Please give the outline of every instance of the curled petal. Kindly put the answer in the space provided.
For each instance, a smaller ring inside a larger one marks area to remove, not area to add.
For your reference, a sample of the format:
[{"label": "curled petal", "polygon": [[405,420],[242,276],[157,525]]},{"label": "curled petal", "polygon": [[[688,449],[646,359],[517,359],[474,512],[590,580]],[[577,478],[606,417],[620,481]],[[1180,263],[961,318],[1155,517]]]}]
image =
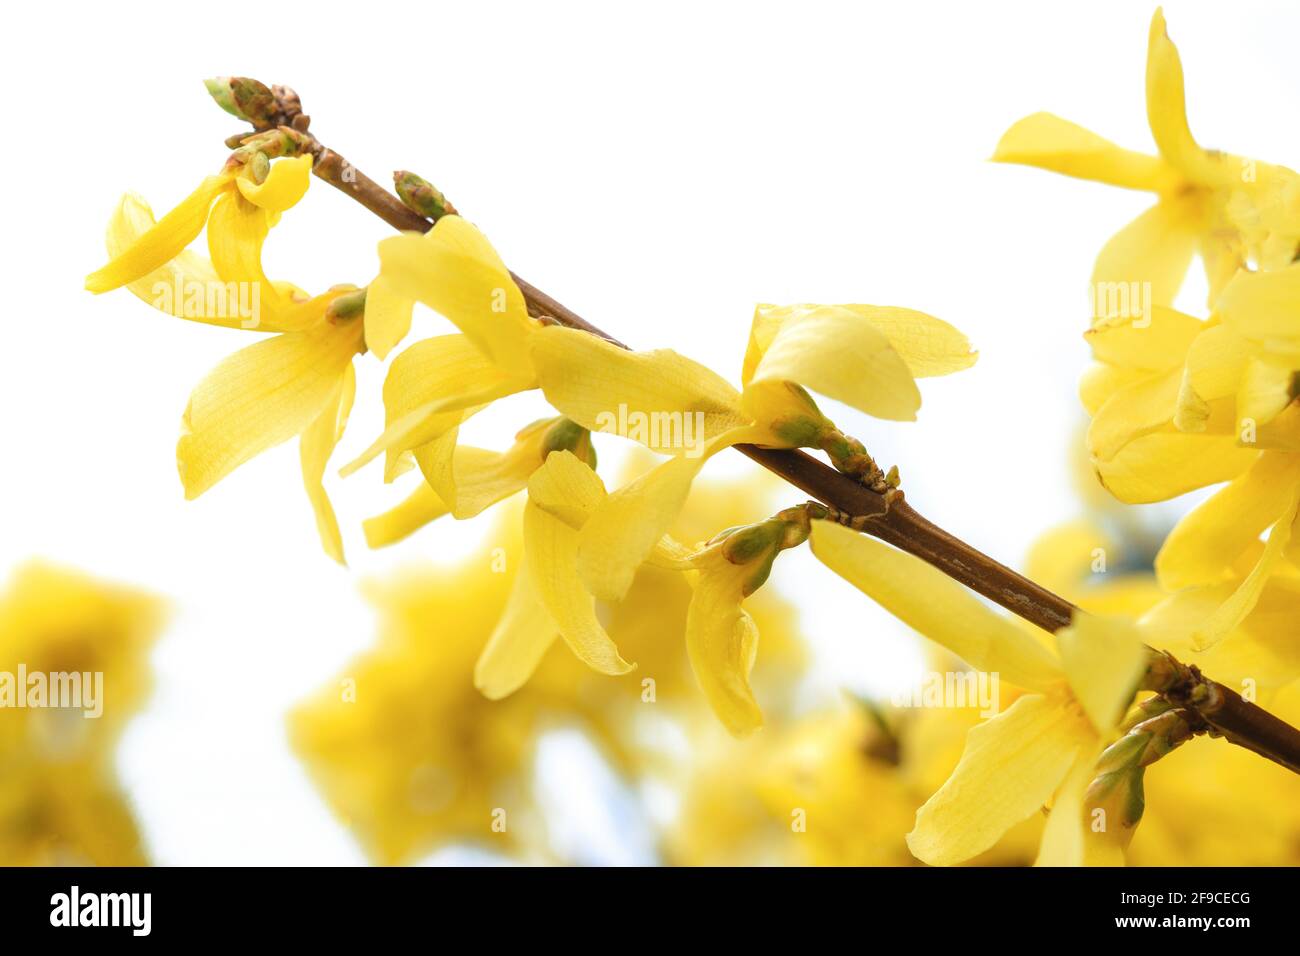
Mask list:
[{"label": "curled petal", "polygon": [[389,353],[409,332],[412,320],[414,300],[400,295],[393,289],[391,282],[382,276],[377,276],[367,288],[364,318],[367,349],[382,361]]},{"label": "curled petal", "polygon": [[280,213],[294,206],[305,194],[309,186],[313,160],[310,154],[296,157],[282,158],[272,162],[266,180],[259,184],[244,176],[236,177],[235,182],[240,194],[249,202],[271,213]]},{"label": "curled petal", "polygon": [[398,542],[433,521],[449,512],[447,506],[432,488],[424,481],[420,481],[412,493],[396,506],[381,514],[363,521],[363,529],[369,548],[379,548]]},{"label": "curled petal", "polygon": [[699,563],[699,574],[687,615],[686,636],[688,655],[694,672],[714,712],[732,734],[738,737],[748,735],[762,725],[762,715],[748,681],[757,653],[758,631],[752,619],[741,607],[746,584],[755,572],[751,566],[733,564],[715,550],[710,550]]},{"label": "curled petal", "polygon": [[917,812],[915,827],[906,837],[911,853],[930,865],[951,865],[969,860],[993,846],[1010,828],[1040,810],[1061,784],[1088,738],[1087,723],[1072,715],[1059,698],[1028,694],[1016,700],[1009,709],[969,731],[965,751],[949,779]]},{"label": "curled petal", "polygon": [[146,276],[175,257],[195,239],[203,229],[213,202],[226,188],[231,178],[230,174],[207,177],[196,190],[102,268],[86,278],[85,289],[95,293],[106,292]]},{"label": "curled petal", "polygon": [[335,560],[341,564],[345,563],[341,534],[333,508],[323,486],[323,476],[329,458],[343,434],[355,396],[355,371],[349,361],[333,396],[317,418],[302,434],[300,440],[300,460],[305,488],[315,513],[317,526],[324,549]]}]

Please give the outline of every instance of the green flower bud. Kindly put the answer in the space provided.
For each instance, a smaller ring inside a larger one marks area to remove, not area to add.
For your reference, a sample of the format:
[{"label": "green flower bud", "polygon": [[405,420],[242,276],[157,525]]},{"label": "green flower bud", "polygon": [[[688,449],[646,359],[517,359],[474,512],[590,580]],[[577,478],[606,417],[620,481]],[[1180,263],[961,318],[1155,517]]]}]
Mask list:
[{"label": "green flower bud", "polygon": [[442,216],[456,213],[455,208],[437,188],[416,174],[406,171],[396,171],[394,175],[395,188],[403,204],[417,213],[436,222]]}]

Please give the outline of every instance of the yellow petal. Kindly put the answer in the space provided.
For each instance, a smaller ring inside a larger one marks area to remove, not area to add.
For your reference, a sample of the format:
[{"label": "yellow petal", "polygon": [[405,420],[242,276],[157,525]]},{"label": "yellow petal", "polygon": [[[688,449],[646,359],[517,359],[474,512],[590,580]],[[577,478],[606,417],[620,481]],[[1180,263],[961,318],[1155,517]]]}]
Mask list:
[{"label": "yellow petal", "polygon": [[1192,387],[1203,400],[1210,401],[1236,395],[1251,349],[1249,341],[1227,324],[1207,327],[1192,342],[1186,355],[1186,369]]},{"label": "yellow petal", "polygon": [[1238,272],[1225,288],[1216,305],[1216,311],[1228,326],[1245,338],[1292,353],[1300,350],[1300,324],[1295,320],[1300,308],[1300,263],[1272,272]]},{"label": "yellow petal", "polygon": [[300,460],[305,487],[316,517],[317,528],[326,553],[341,564],[345,563],[342,540],[335,513],[323,486],[323,476],[329,458],[341,437],[346,426],[355,395],[355,372],[350,362],[345,368],[334,394],[315,421],[302,434],[300,440]]},{"label": "yellow petal", "polygon": [[[453,454],[440,453],[439,448],[446,443],[442,440],[416,450],[415,455],[427,482],[449,507],[452,515],[459,520],[476,516],[487,508],[524,489],[535,471],[542,465],[545,454],[544,440],[555,420],[551,419],[531,426],[520,433],[514,445],[504,453],[466,446],[456,447]],[[588,474],[594,474],[584,465]]]},{"label": "yellow petal", "polygon": [[217,198],[208,220],[208,245],[213,267],[222,281],[250,291],[257,299],[256,315],[244,327],[253,328],[298,330],[318,323],[323,316],[328,296],[300,302],[285,294],[281,285],[268,279],[262,268],[262,249],[270,227],[267,212],[249,203],[236,193],[229,192]]},{"label": "yellow petal", "polygon": [[762,717],[748,680],[757,650],[758,631],[752,619],[741,607],[745,584],[754,576],[752,567],[733,564],[714,549],[702,561],[686,621],[686,642],[692,669],[714,712],[732,734],[738,737],[748,735],[761,726]]},{"label": "yellow petal", "polygon": [[[1113,319],[1150,318],[1154,306],[1170,306],[1177,296],[1196,248],[1203,221],[1203,209],[1200,195],[1191,194],[1173,199],[1163,199],[1111,237],[1099,253],[1092,274],[1094,324],[1102,324]],[[1115,309],[1112,303],[1126,295],[1129,302],[1126,308]]]},{"label": "yellow petal", "polygon": [[522,687],[532,675],[559,633],[558,629],[538,595],[528,568],[523,568],[516,574],[505,609],[475,665],[474,674],[475,687],[490,700],[503,699]]},{"label": "yellow petal", "polygon": [[383,387],[386,426],[383,434],[360,456],[344,468],[340,474],[349,475],[382,453],[387,455],[385,480],[396,477],[400,454],[432,441],[465,419],[467,410],[518,390],[521,382],[504,374],[465,335],[453,334],[426,339],[412,345],[393,360]]},{"label": "yellow petal", "polygon": [[1250,466],[1260,452],[1253,449],[1238,447],[1235,436],[1209,436],[1176,432],[1171,428],[1166,431],[1158,431],[1129,442],[1113,458],[1095,463],[1101,481],[1119,501],[1135,504],[1167,500],[1195,489],[1230,480]]},{"label": "yellow petal", "polygon": [[1124,149],[1082,127],[1049,113],[1039,112],[1021,119],[1005,133],[995,149],[992,161],[1033,166],[1073,177],[1116,185],[1125,188],[1164,192],[1175,184],[1178,174],[1159,158]]},{"label": "yellow petal", "polygon": [[1041,810],[1070,770],[1086,737],[1079,722],[1057,698],[1030,694],[1017,699],[1006,711],[970,730],[961,760],[946,783],[918,810],[914,829],[907,836],[908,847],[918,859],[931,865],[951,865],[968,860],[994,845],[1011,827]]},{"label": "yellow petal", "polygon": [[920,395],[908,366],[884,332],[863,316],[840,306],[820,306],[808,311],[793,313],[782,322],[754,370],[747,388],[768,382],[794,382],[820,394],[846,403],[876,417],[893,420],[913,420],[920,405]]},{"label": "yellow petal", "polygon": [[1162,11],[1157,8],[1150,24],[1146,86],[1147,113],[1151,131],[1162,156],[1193,182],[1204,185],[1221,185],[1229,183],[1232,172],[1229,163],[1215,160],[1197,145],[1188,126],[1186,111],[1183,71],[1178,51],[1168,36]]},{"label": "yellow petal", "polygon": [[1300,481],[1300,456],[1264,452],[1245,473],[1184,516],[1169,534],[1155,560],[1155,569],[1162,586],[1171,591],[1220,582],[1230,575],[1233,564],[1286,509]]},{"label": "yellow petal", "polygon": [[1102,618],[1077,610],[1069,626],[1056,632],[1055,639],[1071,690],[1100,735],[1110,734],[1134,696],[1147,664],[1147,653],[1133,623],[1120,618]]},{"label": "yellow petal", "polygon": [[426,236],[408,234],[383,240],[379,245],[382,276],[391,283],[395,293],[424,303],[455,324],[486,355],[505,372],[521,378],[530,378],[532,371],[528,353],[528,338],[538,324],[528,316],[524,298],[497,253],[476,228],[456,215],[444,216]]},{"label": "yellow petal", "polygon": [[301,433],[319,416],[334,395],[343,372],[359,348],[360,326],[355,323],[299,333],[288,333],[258,342],[226,358],[195,388],[183,418],[182,435],[177,446],[178,467],[187,499],[197,497],[240,465],[256,455]]},{"label": "yellow petal", "polygon": [[612,675],[627,673],[635,666],[624,660],[596,616],[593,598],[584,589],[576,569],[578,532],[553,515],[530,502],[524,511],[524,532],[527,567],[538,595],[569,647],[580,660],[599,672]]},{"label": "yellow petal", "polygon": [[412,320],[414,300],[397,294],[390,281],[379,275],[368,285],[364,314],[366,345],[369,351],[382,361],[389,353],[409,332]]},{"label": "yellow petal", "polygon": [[1103,461],[1111,459],[1131,441],[1159,430],[1171,422],[1176,412],[1182,378],[1180,369],[1172,369],[1121,389],[1111,396],[1093,418],[1087,434],[1088,449],[1094,458]]},{"label": "yellow petal", "polygon": [[1088,787],[1095,776],[1095,767],[1101,751],[1101,746],[1081,747],[1075,761],[1053,801],[1049,817],[1044,829],[1039,854],[1034,865],[1057,867],[1085,865],[1086,857],[1085,842],[1084,797]]},{"label": "yellow petal", "polygon": [[296,157],[282,158],[272,162],[266,180],[259,184],[244,176],[236,176],[235,183],[240,193],[249,202],[270,212],[280,213],[294,206],[305,194],[309,186],[313,160],[310,154]]},{"label": "yellow petal", "polygon": [[1144,379],[1150,376],[1149,371],[1099,363],[1094,363],[1084,373],[1079,382],[1079,398],[1089,416],[1095,416],[1107,400],[1117,391]]},{"label": "yellow petal", "polygon": [[[152,272],[126,284],[126,288],[150,306],[175,317],[231,328],[247,327],[252,321],[254,304],[248,291],[229,286],[219,279],[209,260],[190,249],[184,249]],[[110,220],[106,241],[109,258],[113,260],[122,255],[156,225],[152,210],[143,198],[135,194],[125,194]]]},{"label": "yellow petal", "polygon": [[1300,488],[1294,488],[1286,509],[1271,529],[1263,552],[1259,560],[1237,589],[1193,635],[1193,643],[1199,651],[1212,648],[1239,625],[1256,606],[1269,579],[1277,568],[1290,541],[1297,512],[1297,498]]},{"label": "yellow petal", "polygon": [[1151,316],[1132,316],[1114,323],[1091,328],[1084,336],[1096,360],[1114,365],[1150,371],[1164,371],[1181,365],[1192,343],[1199,333],[1206,328],[1205,323],[1191,316],[1163,306],[1153,306]]},{"label": "yellow petal", "polygon": [[595,509],[607,498],[603,483],[593,470],[570,451],[562,450],[547,455],[545,466],[535,471],[528,482],[529,498],[532,503],[575,530],[581,529]]},{"label": "yellow petal", "polygon": [[175,257],[199,235],[206,223],[213,200],[226,188],[231,176],[224,174],[206,178],[195,191],[101,269],[86,277],[85,288],[91,292],[100,293],[114,289],[148,275]]},{"label": "yellow petal", "polygon": [[[831,307],[846,310],[860,317],[884,334],[915,378],[945,375],[971,367],[978,358],[965,335],[948,323],[924,313],[905,308],[859,304],[845,304]],[[742,383],[749,384],[758,365],[780,329],[788,321],[824,307],[811,304],[776,306],[763,304],[756,307],[742,378]]]},{"label": "yellow petal", "polygon": [[1237,395],[1237,415],[1239,420],[1262,425],[1272,421],[1292,403],[1298,379],[1297,373],[1292,367],[1256,358],[1248,361],[1244,367]]},{"label": "yellow petal", "polygon": [[1052,654],[1021,628],[983,604],[965,588],[922,560],[835,523],[815,520],[811,537],[812,551],[821,562],[922,635],[948,649],[976,669],[996,673],[1009,682],[1031,690],[1044,690],[1054,686],[1063,674]]},{"label": "yellow petal", "polygon": [[448,507],[425,481],[420,481],[410,495],[395,507],[363,522],[363,528],[369,548],[379,548],[398,542],[438,518],[448,513]]},{"label": "yellow petal", "polygon": [[1073,599],[1072,594],[1092,575],[1094,564],[1099,553],[1111,553],[1116,544],[1099,523],[1090,520],[1080,519],[1053,527],[1035,539],[1025,560],[1023,569],[1026,576],[1035,582],[1065,597]]},{"label": "yellow petal", "polygon": [[706,442],[746,421],[739,407],[740,395],[726,381],[707,368],[670,350],[635,352],[621,349],[589,333],[560,327],[546,327],[533,336],[533,359],[540,384],[548,402],[568,418],[591,431],[619,434],[655,450],[671,454],[698,453]]},{"label": "yellow petal", "polygon": [[723,448],[754,438],[754,429],[739,428],[715,438],[698,457],[681,456],[668,460],[610,495],[594,509],[582,531],[578,567],[583,583],[592,594],[606,601],[621,600],[631,585],[637,569],[662,539],[683,507],[694,479],[709,458]]}]

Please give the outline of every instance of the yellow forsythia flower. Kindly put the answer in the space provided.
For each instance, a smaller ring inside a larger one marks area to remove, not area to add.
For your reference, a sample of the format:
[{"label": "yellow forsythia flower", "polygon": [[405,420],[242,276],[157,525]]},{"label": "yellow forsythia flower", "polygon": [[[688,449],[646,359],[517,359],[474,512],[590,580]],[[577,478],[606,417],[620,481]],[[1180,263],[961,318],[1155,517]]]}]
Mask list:
[{"label": "yellow forsythia flower", "polygon": [[[0,600],[0,679],[9,689],[0,688],[0,834],[0,865],[142,865],[148,861],[129,803],[119,790],[114,769],[114,751],[126,722],[138,711],[151,685],[146,655],[161,623],[161,609],[155,598],[46,564],[32,562],[18,569]],[[81,674],[79,709],[19,706],[14,694],[28,695],[34,675]],[[27,674],[28,685],[18,685],[18,674]]]},{"label": "yellow forsythia flower", "polygon": [[[1107,297],[1113,291],[1135,289],[1156,306],[1171,305],[1194,254],[1199,250],[1210,282],[1211,303],[1254,248],[1274,263],[1285,244],[1269,226],[1278,207],[1300,196],[1300,181],[1291,170],[1202,148],[1192,136],[1187,123],[1182,66],[1177,49],[1168,37],[1163,13],[1157,8],[1150,25],[1146,79],[1147,117],[1159,154],[1156,158],[1124,149],[1087,130],[1046,112],[1024,118],[1008,130],[994,151],[994,161],[1032,165],[1067,175],[1157,193],[1158,203],[1114,236],[1099,253],[1093,273],[1094,319],[1100,323],[1111,318]],[[1296,222],[1287,227],[1293,255]]]},{"label": "yellow forsythia flower", "polygon": [[[261,264],[263,244],[274,221],[306,193],[313,158],[300,156],[272,161],[259,179],[256,162],[231,163],[158,222],[146,203],[135,195],[124,196],[110,223],[107,240],[110,263],[87,278],[87,288],[99,293],[124,285],[148,304],[175,316],[228,327],[281,333],[237,352],[221,363],[196,387],[184,414],[176,461],[187,499],[196,498],[250,458],[293,437],[299,437],[302,476],[325,552],[342,563],[343,547],[337,521],[322,482],[325,466],[346,425],[356,386],[351,359],[376,337],[389,344],[404,333],[412,304],[389,293],[381,283],[372,296],[344,286],[312,298],[289,284],[267,280]],[[210,259],[186,249],[206,225]]]},{"label": "yellow forsythia flower", "polygon": [[830,522],[813,522],[813,553],[825,564],[906,623],[979,670],[998,673],[1001,679],[1027,691],[1006,709],[970,732],[965,752],[948,782],[921,808],[907,843],[919,860],[939,866],[963,862],[992,847],[1005,832],[1052,800],[1053,810],[1044,832],[1039,862],[1054,865],[1081,863],[1084,858],[1083,797],[1099,753],[1111,736],[1144,671],[1147,657],[1134,628],[1120,619],[1104,619],[1080,612],[1069,627],[1055,634],[1055,653],[930,565],[882,543]]}]

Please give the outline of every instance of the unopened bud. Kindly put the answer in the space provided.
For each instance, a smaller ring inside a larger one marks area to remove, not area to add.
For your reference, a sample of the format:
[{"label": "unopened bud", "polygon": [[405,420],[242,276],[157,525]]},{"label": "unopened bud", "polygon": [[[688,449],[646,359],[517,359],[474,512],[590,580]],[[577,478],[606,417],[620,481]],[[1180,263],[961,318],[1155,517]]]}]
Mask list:
[{"label": "unopened bud", "polygon": [[234,116],[260,128],[275,125],[279,113],[277,100],[272,90],[255,79],[244,77],[221,77],[204,81],[208,92],[222,109]]},{"label": "unopened bud", "polygon": [[455,208],[438,189],[418,175],[407,171],[396,171],[394,175],[395,188],[402,203],[418,214],[436,222],[442,216],[456,213]]}]

